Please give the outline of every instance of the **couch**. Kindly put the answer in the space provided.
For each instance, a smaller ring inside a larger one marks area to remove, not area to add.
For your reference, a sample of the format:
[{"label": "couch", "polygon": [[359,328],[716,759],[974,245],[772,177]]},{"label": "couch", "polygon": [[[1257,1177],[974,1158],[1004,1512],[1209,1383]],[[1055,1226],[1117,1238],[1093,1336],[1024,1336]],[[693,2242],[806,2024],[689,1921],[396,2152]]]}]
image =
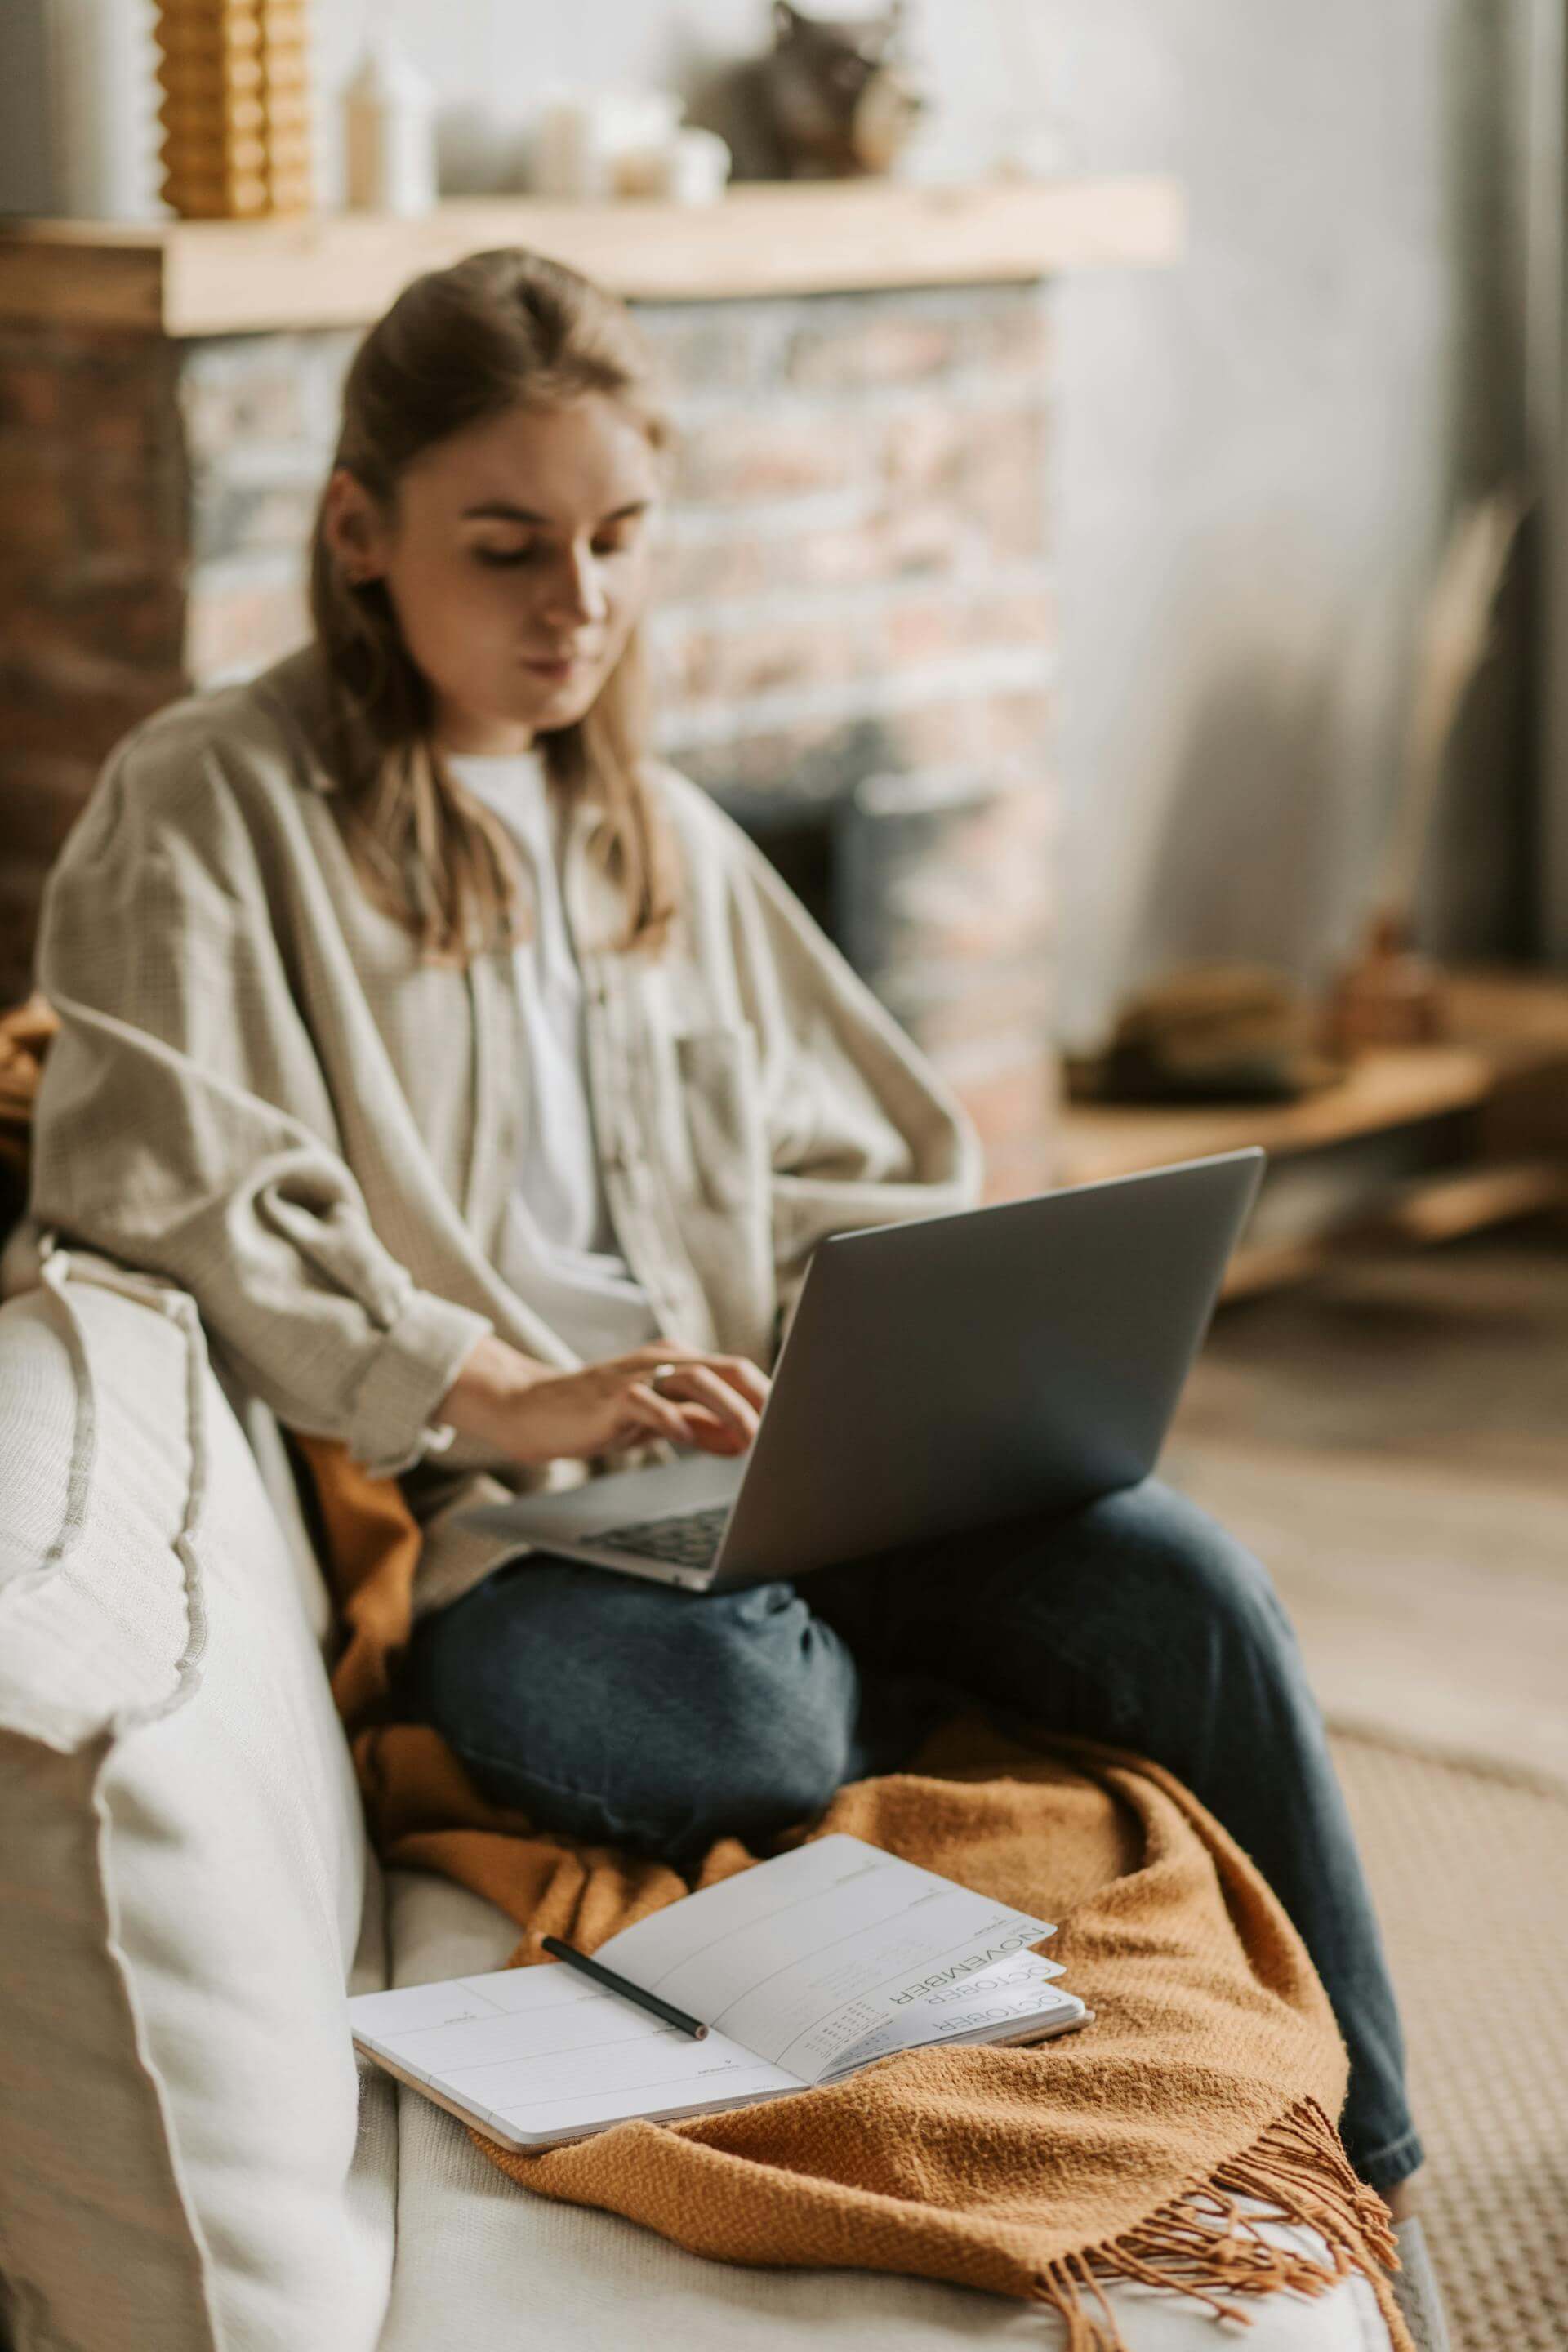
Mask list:
[{"label": "couch", "polygon": [[[59,1250],[5,1276],[0,1352],[0,2283],[15,2352],[612,2352],[635,2336],[650,2352],[781,2352],[812,2339],[847,2352],[1061,2345],[1047,2315],[965,2289],[876,2273],[750,2270],[696,2258],[621,2218],[531,2198],[487,2164],[455,2119],[353,2058],[344,1994],[501,1965],[516,1938],[505,1916],[443,1881],[377,1869],[325,1676],[328,1601],[276,1421],[213,1362],[191,1298],[86,1254]],[[1251,2352],[1388,2352],[1366,2283],[1350,2279],[1315,2302],[1283,2294],[1258,2305]],[[1136,2290],[1111,2293],[1132,2352],[1215,2352],[1221,2336],[1195,2305]]]}]

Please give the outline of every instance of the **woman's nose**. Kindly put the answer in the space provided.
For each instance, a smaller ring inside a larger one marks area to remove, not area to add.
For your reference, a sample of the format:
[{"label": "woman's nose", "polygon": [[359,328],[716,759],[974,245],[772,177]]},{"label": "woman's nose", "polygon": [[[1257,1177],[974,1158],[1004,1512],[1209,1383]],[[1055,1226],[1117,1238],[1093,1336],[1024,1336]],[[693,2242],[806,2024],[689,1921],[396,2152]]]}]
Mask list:
[{"label": "woman's nose", "polygon": [[577,625],[604,619],[608,605],[601,569],[590,550],[571,551],[552,579],[550,610],[562,620]]}]

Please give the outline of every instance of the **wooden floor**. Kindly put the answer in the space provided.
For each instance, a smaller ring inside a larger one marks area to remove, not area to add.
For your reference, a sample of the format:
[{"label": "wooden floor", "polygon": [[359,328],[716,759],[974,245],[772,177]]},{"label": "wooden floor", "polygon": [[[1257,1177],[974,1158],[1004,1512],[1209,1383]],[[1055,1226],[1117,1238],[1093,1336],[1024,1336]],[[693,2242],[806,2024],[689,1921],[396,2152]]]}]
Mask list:
[{"label": "wooden floor", "polygon": [[1190,1381],[1161,1468],[1266,1559],[1294,1616],[1320,1695],[1331,1717],[1381,1724],[1428,1740],[1568,1776],[1568,1249],[1560,1226],[1499,1232],[1435,1250],[1359,1262],[1301,1286],[1224,1307]]}]

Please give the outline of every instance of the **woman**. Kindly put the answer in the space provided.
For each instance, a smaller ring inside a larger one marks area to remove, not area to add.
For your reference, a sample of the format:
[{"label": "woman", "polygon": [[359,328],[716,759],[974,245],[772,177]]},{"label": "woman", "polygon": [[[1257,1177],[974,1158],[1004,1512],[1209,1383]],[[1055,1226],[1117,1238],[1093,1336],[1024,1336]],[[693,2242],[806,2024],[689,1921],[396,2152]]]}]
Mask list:
[{"label": "woman", "polygon": [[369,334],[354,360],[311,552],[312,641],[250,683],[179,702],[119,744],[48,882],[37,978],[61,1020],[37,1104],[32,1218],[189,1289],[222,1356],[289,1426],[342,1440],[372,1471],[398,1475],[425,1530],[405,1689],[489,1793],[552,1829],[691,1859],[726,1830],[755,1837],[818,1812],[842,1780],[898,1766],[955,1698],[1143,1751],[1182,1778],[1249,1850],[1299,1924],[1336,2008],[1353,2061],[1342,2130],[1362,2173],[1399,2205],[1421,2155],[1404,2100],[1399,2027],[1347,1821],[1289,1625],[1263,1571],[1195,1508],[1153,1481],[1064,1518],[1020,1522],[732,1594],[696,1596],[477,1535],[455,1521],[476,1500],[664,1458],[670,1441],[731,1454],[749,1444],[812,1248],[826,1232],[969,1204],[980,1196],[979,1145],[962,1108],[748,841],[702,792],[643,753],[637,644],[668,442],[628,314],[570,271],[505,249],[416,280]]}]

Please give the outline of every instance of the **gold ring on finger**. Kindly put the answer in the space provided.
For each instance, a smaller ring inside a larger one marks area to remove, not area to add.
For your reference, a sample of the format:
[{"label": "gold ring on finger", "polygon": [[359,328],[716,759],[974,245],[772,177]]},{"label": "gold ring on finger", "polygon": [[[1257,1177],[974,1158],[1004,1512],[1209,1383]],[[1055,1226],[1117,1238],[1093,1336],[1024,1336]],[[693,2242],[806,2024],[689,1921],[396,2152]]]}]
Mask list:
[{"label": "gold ring on finger", "polygon": [[658,1391],[660,1383],[667,1376],[673,1375],[679,1368],[673,1362],[666,1362],[656,1366],[648,1377],[648,1386],[656,1391]]}]

